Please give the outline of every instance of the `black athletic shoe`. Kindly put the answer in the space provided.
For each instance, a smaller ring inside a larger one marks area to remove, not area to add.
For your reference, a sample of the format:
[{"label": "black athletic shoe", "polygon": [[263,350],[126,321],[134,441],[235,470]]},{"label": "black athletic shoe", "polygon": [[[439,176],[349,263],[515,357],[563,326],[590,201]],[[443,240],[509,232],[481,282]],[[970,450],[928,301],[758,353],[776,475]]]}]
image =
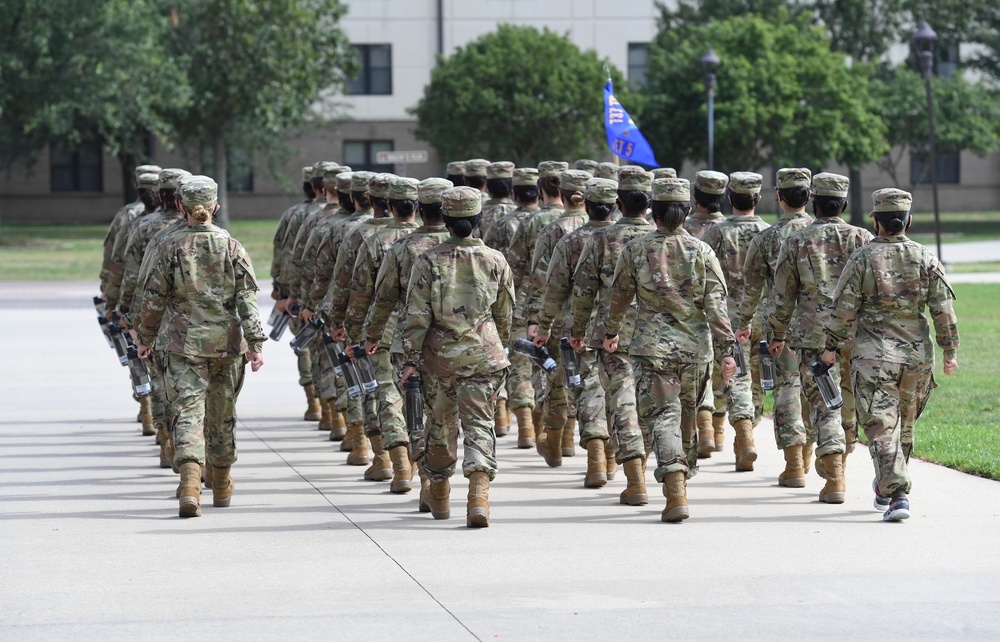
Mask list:
[{"label": "black athletic shoe", "polygon": [[888,510],[884,513],[883,521],[890,522],[894,522],[904,520],[910,517],[908,498],[904,495],[896,498],[892,500]]},{"label": "black athletic shoe", "polygon": [[874,509],[884,513],[889,509],[891,501],[891,497],[881,495],[878,490],[877,484],[877,480],[873,480],[872,486],[875,496],[873,504]]}]

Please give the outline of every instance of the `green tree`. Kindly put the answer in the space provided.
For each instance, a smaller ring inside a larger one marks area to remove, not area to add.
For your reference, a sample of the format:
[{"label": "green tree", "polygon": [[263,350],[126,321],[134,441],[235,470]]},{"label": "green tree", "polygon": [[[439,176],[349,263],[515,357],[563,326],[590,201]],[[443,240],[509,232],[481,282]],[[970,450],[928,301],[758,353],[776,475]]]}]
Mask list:
[{"label": "green tree", "polygon": [[241,151],[267,155],[290,131],[308,122],[319,122],[318,113],[330,110],[332,96],[357,69],[356,54],[338,23],[347,10],[339,0],[286,0],[279,2],[261,2],[257,0],[161,0],[172,25],[166,37],[169,46],[185,76],[191,95],[186,104],[169,115],[179,142],[194,155],[211,157],[212,173],[220,185],[220,225],[228,224],[228,204],[226,184],[228,148],[236,143]]},{"label": "green tree", "polygon": [[707,157],[706,110],[704,71],[698,62],[709,42],[723,62],[717,73],[715,108],[715,154],[717,168],[729,171],[786,164],[820,167],[832,161],[857,163],[872,162],[884,152],[884,125],[871,109],[867,74],[846,64],[844,55],[830,50],[828,32],[811,24],[807,14],[796,17],[780,6],[766,19],[753,14],[739,15],[701,25],[661,30],[651,47],[647,75],[647,104],[643,112],[644,132],[659,155],[659,161],[678,165],[686,161],[701,161]]},{"label": "green tree", "polygon": [[[548,30],[540,31],[531,27],[501,25],[496,32],[487,34],[458,50],[448,58],[439,60],[421,99],[409,112],[417,117],[417,137],[430,143],[443,159],[462,159],[476,157],[510,160],[520,165],[550,158],[571,158],[595,154],[606,148],[603,121],[604,62],[592,51],[583,52],[565,37]],[[617,95],[627,108],[631,108],[620,71],[610,68]]]}]

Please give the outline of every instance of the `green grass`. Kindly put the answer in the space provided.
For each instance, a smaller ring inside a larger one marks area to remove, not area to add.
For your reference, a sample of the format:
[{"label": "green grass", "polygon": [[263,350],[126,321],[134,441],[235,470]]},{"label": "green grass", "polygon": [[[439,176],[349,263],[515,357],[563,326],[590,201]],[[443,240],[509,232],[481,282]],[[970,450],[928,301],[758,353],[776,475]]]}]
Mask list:
[{"label": "green grass", "polygon": [[[1000,212],[942,212],[940,216],[942,236],[942,243],[949,243],[991,240],[1000,240]],[[934,219],[932,212],[915,212],[913,216],[913,223],[906,235],[925,245],[935,244]],[[778,218],[769,205],[758,212],[765,221],[773,224]],[[870,218],[866,213],[865,220],[865,227],[873,232],[873,226]]]},{"label": "green grass", "polygon": [[947,264],[947,271],[949,274],[968,273],[995,272],[1000,272],[1000,261],[993,261],[991,262],[982,262],[962,263],[952,262]]}]

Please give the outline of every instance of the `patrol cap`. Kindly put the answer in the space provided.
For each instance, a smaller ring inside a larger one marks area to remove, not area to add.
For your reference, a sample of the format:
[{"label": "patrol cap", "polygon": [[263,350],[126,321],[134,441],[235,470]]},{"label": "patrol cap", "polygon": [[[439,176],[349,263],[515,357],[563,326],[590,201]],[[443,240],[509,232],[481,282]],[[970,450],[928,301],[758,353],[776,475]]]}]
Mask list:
[{"label": "patrol cap", "polygon": [[848,194],[850,182],[848,177],[837,174],[824,172],[813,177],[812,184],[812,191],[815,196],[825,196],[841,198],[846,198]]},{"label": "patrol cap", "polygon": [[776,178],[776,185],[778,189],[784,189],[796,187],[811,187],[811,171],[806,168],[782,168],[777,171]]},{"label": "patrol cap", "polygon": [[573,162],[574,169],[588,172],[594,174],[599,164],[597,161],[590,159],[579,159]]},{"label": "patrol cap", "polygon": [[196,175],[188,178],[183,182],[180,188],[182,202],[187,207],[192,207],[198,205],[204,205],[213,204],[217,201],[218,185],[213,179],[207,176],[200,175]]},{"label": "patrol cap", "polygon": [[168,168],[160,171],[158,179],[159,189],[171,189],[176,190],[179,186],[179,179],[183,176],[189,176],[192,174],[186,170],[177,168]]},{"label": "patrol cap", "polygon": [[617,191],[619,186],[618,182],[611,179],[601,178],[591,178],[586,183],[584,194],[585,199],[594,203],[611,204],[615,203],[618,197]]},{"label": "patrol cap", "polygon": [[416,179],[404,177],[395,177],[392,181],[389,188],[388,197],[391,200],[418,200],[418,187],[419,183]]},{"label": "patrol cap", "polygon": [[352,173],[351,184],[351,192],[368,192],[368,181],[376,174],[369,171],[357,171]]},{"label": "patrol cap", "polygon": [[449,175],[458,175],[465,176],[465,161],[454,161],[448,163],[447,166],[446,173]]},{"label": "patrol cap", "polygon": [[687,179],[679,178],[659,178],[652,182],[653,201],[680,202],[690,202],[691,195],[690,190],[690,183]]},{"label": "patrol cap", "polygon": [[315,179],[323,179],[327,171],[334,169],[340,165],[338,163],[330,161],[319,161],[314,164],[312,178]]},{"label": "patrol cap", "polygon": [[151,164],[144,164],[136,167],[134,173],[136,181],[138,181],[140,175],[144,173],[156,173],[160,172],[162,168],[160,166]]},{"label": "patrol cap", "polygon": [[465,161],[465,175],[473,177],[487,177],[487,169],[490,164],[490,161],[483,159],[473,159]]},{"label": "patrol cap", "polygon": [[312,166],[302,167],[302,182],[311,182],[313,169]]},{"label": "patrol cap", "polygon": [[873,213],[882,212],[910,212],[912,204],[912,195],[905,191],[894,188],[885,188],[874,191],[872,197],[874,205],[873,209]]},{"label": "patrol cap", "polygon": [[570,192],[583,192],[589,179],[593,178],[592,174],[584,170],[572,169],[567,169],[562,172],[560,176],[560,188]]},{"label": "patrol cap", "polygon": [[158,189],[158,185],[159,171],[155,172],[144,172],[138,176],[137,183],[138,188],[143,189]]},{"label": "patrol cap", "polygon": [[324,186],[329,188],[337,185],[337,177],[342,174],[351,172],[352,171],[351,167],[343,165],[339,165],[335,168],[326,170],[323,175]]},{"label": "patrol cap", "polygon": [[442,203],[442,193],[454,187],[453,181],[441,178],[434,177],[420,181],[417,187],[419,202],[425,204]]},{"label": "patrol cap", "polygon": [[666,167],[660,167],[652,170],[652,172],[654,179],[665,178],[677,178],[677,173],[674,168]]},{"label": "patrol cap", "polygon": [[750,172],[738,171],[730,174],[728,187],[730,192],[738,194],[759,194],[762,188],[763,178],[761,174]]},{"label": "patrol cap", "polygon": [[619,166],[611,162],[600,162],[594,172],[595,177],[614,180],[618,181],[619,171]]},{"label": "patrol cap", "polygon": [[513,185],[518,186],[537,186],[539,175],[539,170],[531,167],[522,167],[513,169]]},{"label": "patrol cap", "polygon": [[556,161],[549,160],[540,162],[537,166],[540,178],[548,176],[559,176],[561,173],[569,168],[569,163],[562,161]]},{"label": "patrol cap", "polygon": [[441,198],[444,212],[446,216],[457,218],[470,218],[479,214],[481,210],[481,193],[479,190],[465,186],[459,186],[447,190],[442,193]]},{"label": "patrol cap", "polygon": [[336,175],[336,187],[338,192],[349,194],[352,190],[352,185],[354,172],[349,171]]},{"label": "patrol cap", "polygon": [[723,173],[710,170],[704,170],[697,172],[695,179],[695,187],[700,191],[707,194],[717,195],[721,195],[725,193],[729,179],[727,175]]},{"label": "patrol cap", "polygon": [[392,182],[397,177],[393,174],[389,173],[377,173],[369,178],[367,190],[372,197],[379,198],[387,198],[389,193],[389,189]]},{"label": "patrol cap", "polygon": [[627,165],[619,168],[618,189],[625,190],[650,191],[654,175],[641,167],[636,165]]},{"label": "patrol cap", "polygon": [[487,179],[508,179],[513,177],[514,163],[507,161],[492,162],[487,168]]}]

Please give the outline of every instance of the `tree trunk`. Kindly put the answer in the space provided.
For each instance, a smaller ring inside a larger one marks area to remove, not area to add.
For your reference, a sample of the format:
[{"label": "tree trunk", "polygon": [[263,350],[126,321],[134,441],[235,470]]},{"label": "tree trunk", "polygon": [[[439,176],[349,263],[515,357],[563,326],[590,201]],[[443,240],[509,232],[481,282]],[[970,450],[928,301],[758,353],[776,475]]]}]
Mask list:
[{"label": "tree trunk", "polygon": [[861,173],[860,169],[853,168],[849,168],[850,192],[850,223],[855,226],[860,227],[864,227],[865,219],[863,208]]},{"label": "tree trunk", "polygon": [[214,224],[220,227],[228,229],[229,225],[227,177],[228,172],[227,163],[227,152],[225,140],[221,133],[216,135],[213,141],[214,178],[218,185],[218,203],[220,207],[219,211],[213,220]]}]

